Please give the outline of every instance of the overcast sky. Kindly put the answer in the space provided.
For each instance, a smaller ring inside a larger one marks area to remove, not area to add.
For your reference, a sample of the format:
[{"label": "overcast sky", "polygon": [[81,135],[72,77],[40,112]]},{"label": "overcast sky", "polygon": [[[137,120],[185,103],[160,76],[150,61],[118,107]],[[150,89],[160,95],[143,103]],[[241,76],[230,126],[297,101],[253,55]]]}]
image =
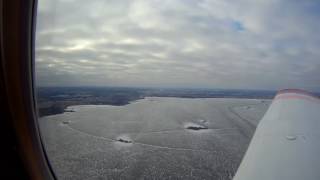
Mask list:
[{"label": "overcast sky", "polygon": [[161,0],[39,0],[36,45],[36,73],[38,86],[127,86],[223,88],[260,89],[300,88],[310,90],[320,90],[320,1],[312,0]]}]

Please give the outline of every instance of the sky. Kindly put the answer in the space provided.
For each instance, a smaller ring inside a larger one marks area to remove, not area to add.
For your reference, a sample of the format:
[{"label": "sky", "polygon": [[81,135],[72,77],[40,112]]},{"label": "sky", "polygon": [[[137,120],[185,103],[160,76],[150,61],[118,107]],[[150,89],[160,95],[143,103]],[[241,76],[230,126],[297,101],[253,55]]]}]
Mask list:
[{"label": "sky", "polygon": [[180,87],[203,88],[245,89],[260,89],[273,90],[287,88],[299,88],[309,90],[320,90],[320,1],[314,0],[89,0],[38,0],[38,6],[36,36],[36,80],[38,86],[115,86],[138,87]]}]

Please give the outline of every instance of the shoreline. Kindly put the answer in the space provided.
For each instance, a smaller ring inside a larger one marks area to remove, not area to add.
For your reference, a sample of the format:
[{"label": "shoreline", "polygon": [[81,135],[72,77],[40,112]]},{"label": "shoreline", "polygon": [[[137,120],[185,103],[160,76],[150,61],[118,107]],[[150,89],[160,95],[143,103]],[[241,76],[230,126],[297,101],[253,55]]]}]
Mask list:
[{"label": "shoreline", "polygon": [[[146,96],[141,98],[133,100],[127,102],[122,104],[102,103],[85,103],[87,102],[80,103],[82,102],[71,103],[60,101],[62,102],[49,102],[53,104],[49,107],[41,108],[40,106],[38,109],[38,117],[41,118],[54,115],[62,114],[66,112],[76,112],[71,110],[71,111],[66,109],[73,106],[90,105],[106,105],[118,107],[123,106],[125,106],[144,99],[151,98],[168,98],[197,99],[239,99],[258,100],[271,100],[274,98],[258,97],[233,97],[229,96],[225,97],[188,97],[170,96]],[[44,114],[39,112],[43,112],[43,108],[44,109],[50,112]]]}]

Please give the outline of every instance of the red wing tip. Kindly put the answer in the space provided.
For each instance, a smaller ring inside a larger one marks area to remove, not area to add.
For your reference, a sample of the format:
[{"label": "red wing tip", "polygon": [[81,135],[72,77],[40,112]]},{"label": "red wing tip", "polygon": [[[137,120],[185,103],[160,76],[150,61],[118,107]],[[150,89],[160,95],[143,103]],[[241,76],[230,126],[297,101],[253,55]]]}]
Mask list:
[{"label": "red wing tip", "polygon": [[276,100],[278,96],[279,98],[279,95],[287,94],[292,93],[300,95],[302,95],[314,98],[319,99],[319,97],[307,91],[299,89],[282,89],[284,90],[279,90],[276,95]]}]

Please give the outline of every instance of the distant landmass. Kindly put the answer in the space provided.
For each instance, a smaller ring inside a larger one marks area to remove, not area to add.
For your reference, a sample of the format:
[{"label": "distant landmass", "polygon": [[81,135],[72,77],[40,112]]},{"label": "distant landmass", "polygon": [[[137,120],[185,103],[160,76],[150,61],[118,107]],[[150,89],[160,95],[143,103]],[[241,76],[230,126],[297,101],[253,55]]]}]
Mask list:
[{"label": "distant landmass", "polygon": [[57,114],[65,112],[67,107],[71,105],[109,105],[120,106],[128,104],[131,102],[148,97],[170,97],[193,98],[236,98],[259,99],[272,99],[275,95],[277,91],[251,90],[233,90],[211,89],[193,89],[171,88],[137,88],[115,87],[37,87],[38,113],[40,117],[50,115]]}]

